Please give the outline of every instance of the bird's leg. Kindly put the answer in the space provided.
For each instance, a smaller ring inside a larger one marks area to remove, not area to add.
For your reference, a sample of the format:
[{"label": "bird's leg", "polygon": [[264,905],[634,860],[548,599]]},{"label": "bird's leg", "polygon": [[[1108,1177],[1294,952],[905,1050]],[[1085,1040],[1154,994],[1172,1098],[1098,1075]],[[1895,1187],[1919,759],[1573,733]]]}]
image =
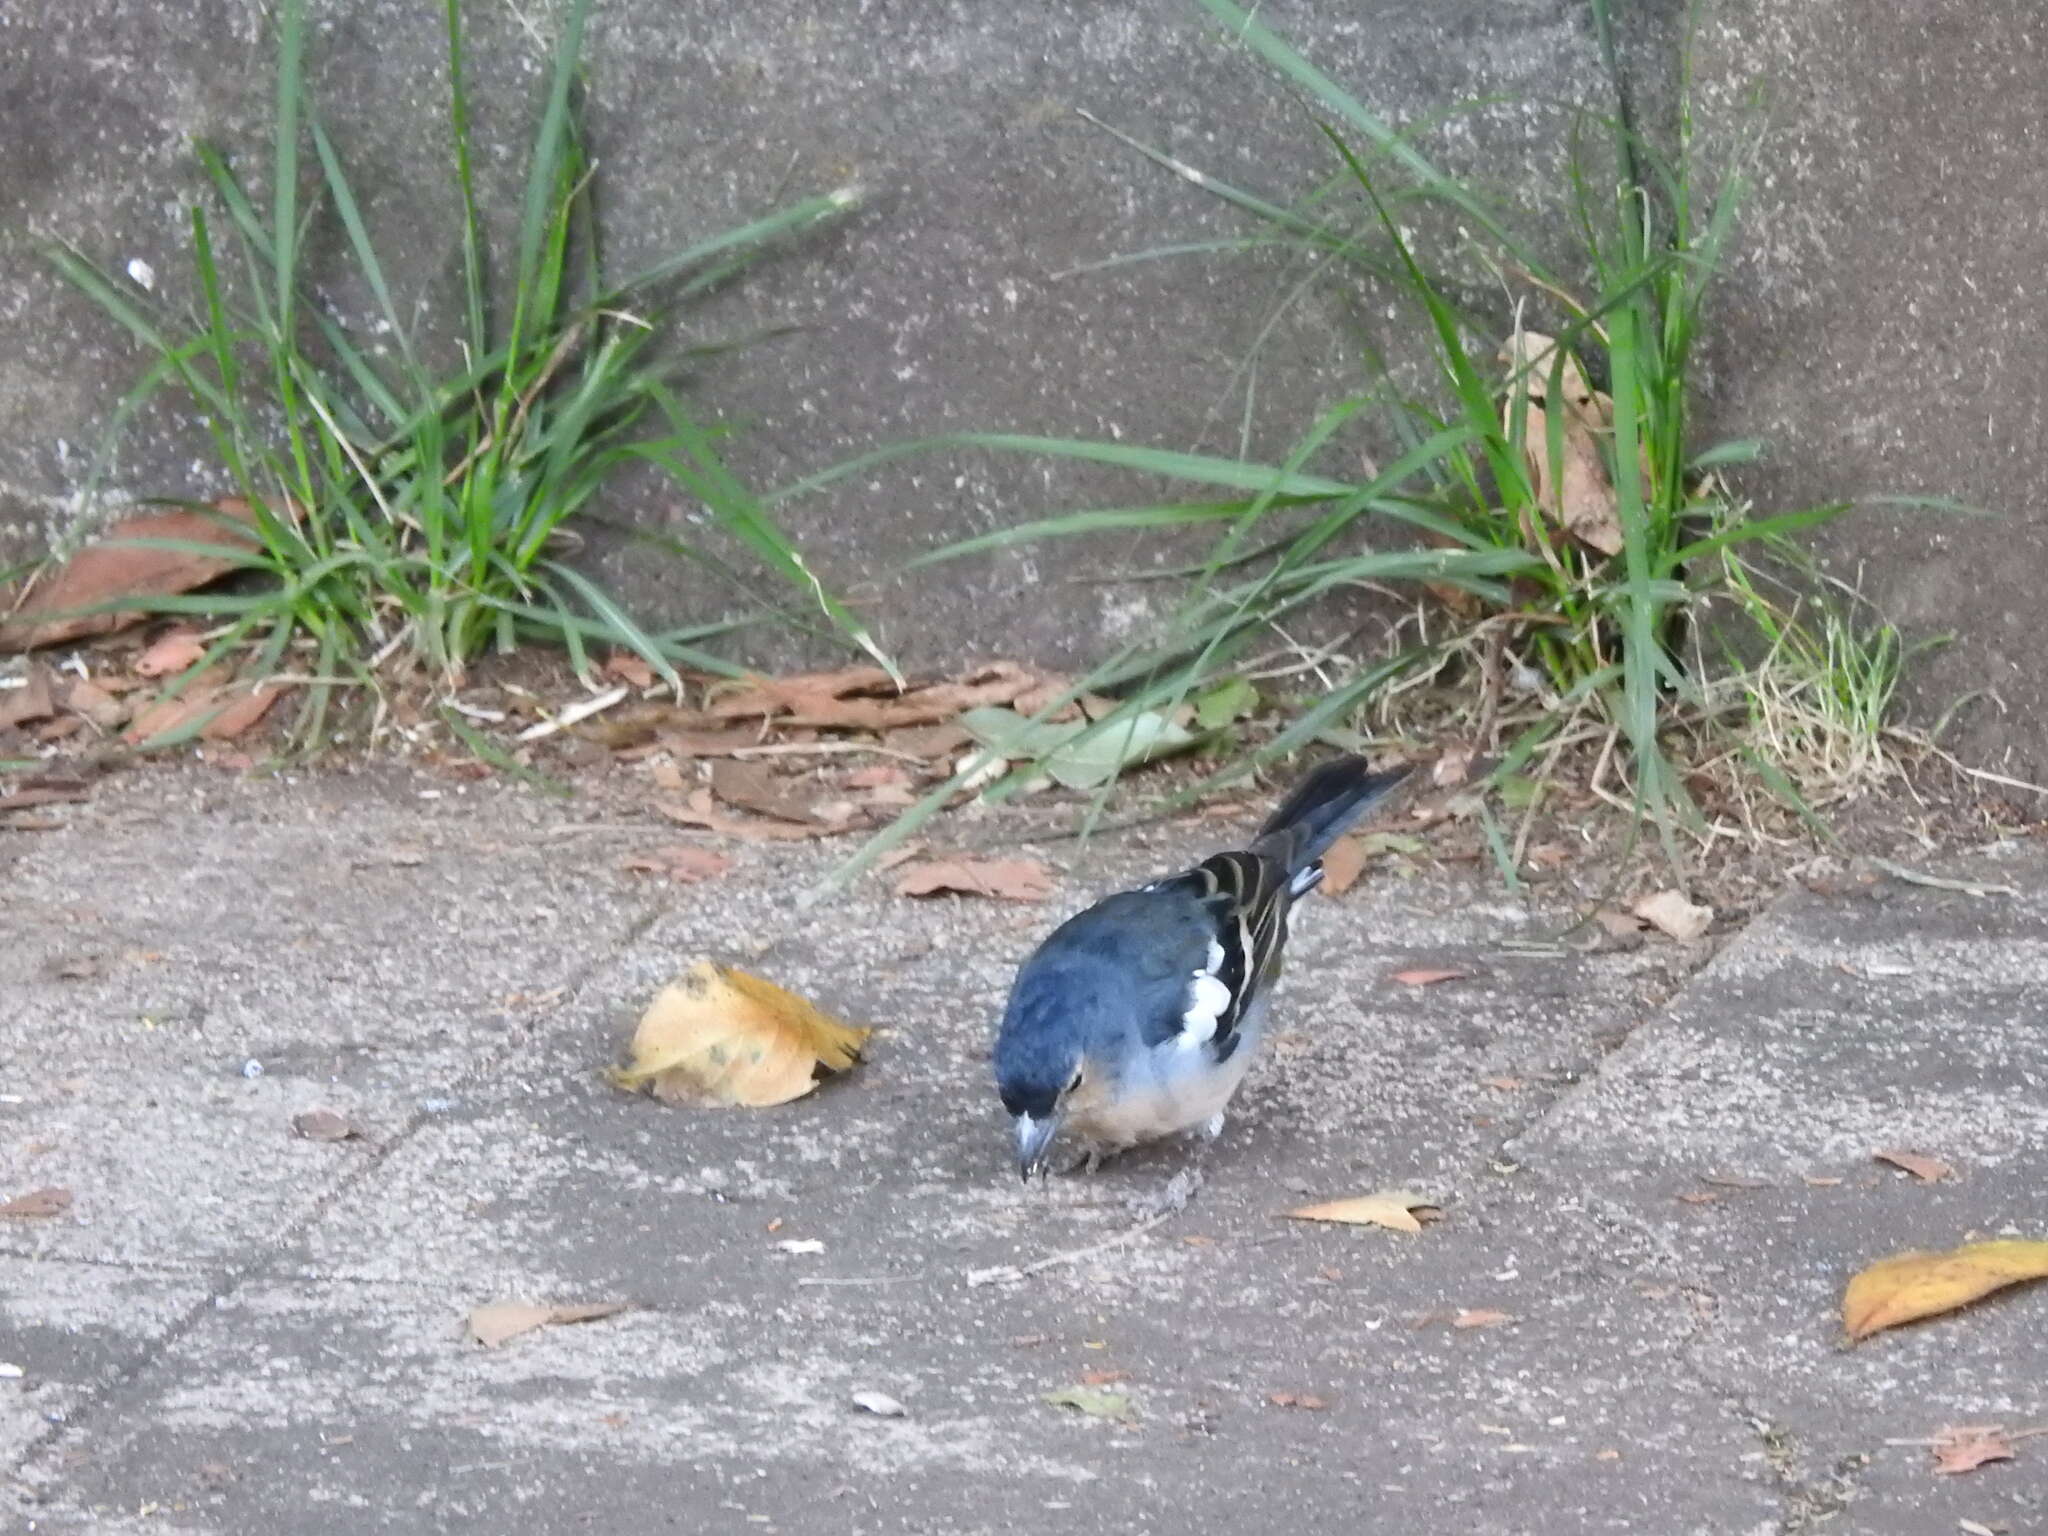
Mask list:
[{"label": "bird's leg", "polygon": [[1098,1142],[1088,1141],[1081,1144],[1079,1155],[1064,1168],[1063,1174],[1068,1177],[1094,1174],[1105,1159],[1113,1154],[1115,1149],[1105,1147]]},{"label": "bird's leg", "polygon": [[1227,1120],[1226,1112],[1218,1111],[1199,1127],[1205,1146],[1211,1145],[1220,1137]]}]

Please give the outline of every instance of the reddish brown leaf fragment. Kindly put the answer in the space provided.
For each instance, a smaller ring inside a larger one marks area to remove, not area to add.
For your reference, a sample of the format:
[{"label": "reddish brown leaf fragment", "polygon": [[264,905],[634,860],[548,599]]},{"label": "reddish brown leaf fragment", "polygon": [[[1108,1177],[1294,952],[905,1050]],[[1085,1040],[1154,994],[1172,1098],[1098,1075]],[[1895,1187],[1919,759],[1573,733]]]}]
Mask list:
[{"label": "reddish brown leaf fragment", "polygon": [[[191,509],[151,513],[118,521],[97,541],[79,550],[48,580],[35,587],[12,615],[0,623],[0,650],[27,650],[88,636],[115,632],[149,617],[141,608],[89,614],[75,611],[115,602],[181,593],[211,582],[236,567],[235,551],[252,547],[254,540],[223,524],[222,517],[253,526],[255,514],[246,502],[231,497],[216,503],[212,514]],[[221,557],[125,542],[146,539],[220,546]],[[0,594],[0,611],[10,606],[4,594]]]},{"label": "reddish brown leaf fragment", "polygon": [[73,1194],[67,1187],[49,1186],[20,1195],[0,1204],[0,1218],[29,1219],[44,1219],[56,1217],[69,1210],[73,1203]]},{"label": "reddish brown leaf fragment", "polygon": [[894,885],[897,895],[914,897],[944,894],[973,895],[1020,901],[1041,901],[1053,893],[1052,873],[1042,862],[1030,859],[986,859],[958,856],[932,859],[906,866]]}]

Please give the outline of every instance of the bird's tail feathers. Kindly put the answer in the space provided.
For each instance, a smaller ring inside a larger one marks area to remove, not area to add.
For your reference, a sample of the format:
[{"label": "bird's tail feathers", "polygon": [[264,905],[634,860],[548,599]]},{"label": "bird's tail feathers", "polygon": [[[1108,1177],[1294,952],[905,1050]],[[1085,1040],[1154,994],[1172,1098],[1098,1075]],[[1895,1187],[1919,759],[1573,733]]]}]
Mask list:
[{"label": "bird's tail feathers", "polygon": [[1318,768],[1296,787],[1266,821],[1252,845],[1252,851],[1280,860],[1294,878],[1310,870],[1338,837],[1409,775],[1409,765],[1374,773],[1364,758],[1350,754]]}]

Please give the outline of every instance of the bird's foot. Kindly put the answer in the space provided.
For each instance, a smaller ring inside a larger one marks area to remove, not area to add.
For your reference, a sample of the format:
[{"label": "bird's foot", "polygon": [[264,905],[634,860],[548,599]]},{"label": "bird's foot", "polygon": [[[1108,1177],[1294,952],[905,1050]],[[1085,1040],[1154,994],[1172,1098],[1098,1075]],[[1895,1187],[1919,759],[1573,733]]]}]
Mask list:
[{"label": "bird's foot", "polygon": [[1201,1124],[1200,1133],[1206,1142],[1212,1143],[1219,1138],[1227,1122],[1226,1112],[1220,1111]]},{"label": "bird's foot", "polygon": [[1064,1176],[1091,1175],[1097,1171],[1105,1159],[1114,1155],[1115,1150],[1096,1143],[1084,1143],[1078,1156],[1063,1169]]}]

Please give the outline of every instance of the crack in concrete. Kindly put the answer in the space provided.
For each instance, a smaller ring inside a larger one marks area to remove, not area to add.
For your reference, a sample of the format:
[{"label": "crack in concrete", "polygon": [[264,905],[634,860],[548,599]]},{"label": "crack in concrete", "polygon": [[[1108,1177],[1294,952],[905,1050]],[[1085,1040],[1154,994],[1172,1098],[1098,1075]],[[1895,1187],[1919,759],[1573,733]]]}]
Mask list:
[{"label": "crack in concrete", "polygon": [[[68,1432],[83,1429],[115,1391],[140,1377],[197,1327],[204,1318],[245,1285],[274,1274],[282,1253],[332,1209],[336,1202],[371,1179],[435,1114],[417,1106],[399,1128],[320,1194],[301,1216],[277,1230],[270,1240],[236,1262],[181,1271],[164,1266],[169,1273],[211,1275],[200,1298],[153,1339],[145,1340],[132,1356],[79,1386],[80,1400],[70,1411],[62,1411],[25,1443],[7,1470],[8,1485],[18,1498],[40,1505],[45,1494],[20,1475]],[[673,897],[650,907],[623,928],[617,939],[570,972],[561,985],[561,995],[547,1011],[505,1032],[496,1048],[485,1053],[445,1085],[451,1095],[490,1075],[534,1037],[537,1022],[573,1002],[593,979],[625,953],[676,905]],[[118,1260],[66,1260],[148,1272],[145,1265],[122,1265]]]}]

